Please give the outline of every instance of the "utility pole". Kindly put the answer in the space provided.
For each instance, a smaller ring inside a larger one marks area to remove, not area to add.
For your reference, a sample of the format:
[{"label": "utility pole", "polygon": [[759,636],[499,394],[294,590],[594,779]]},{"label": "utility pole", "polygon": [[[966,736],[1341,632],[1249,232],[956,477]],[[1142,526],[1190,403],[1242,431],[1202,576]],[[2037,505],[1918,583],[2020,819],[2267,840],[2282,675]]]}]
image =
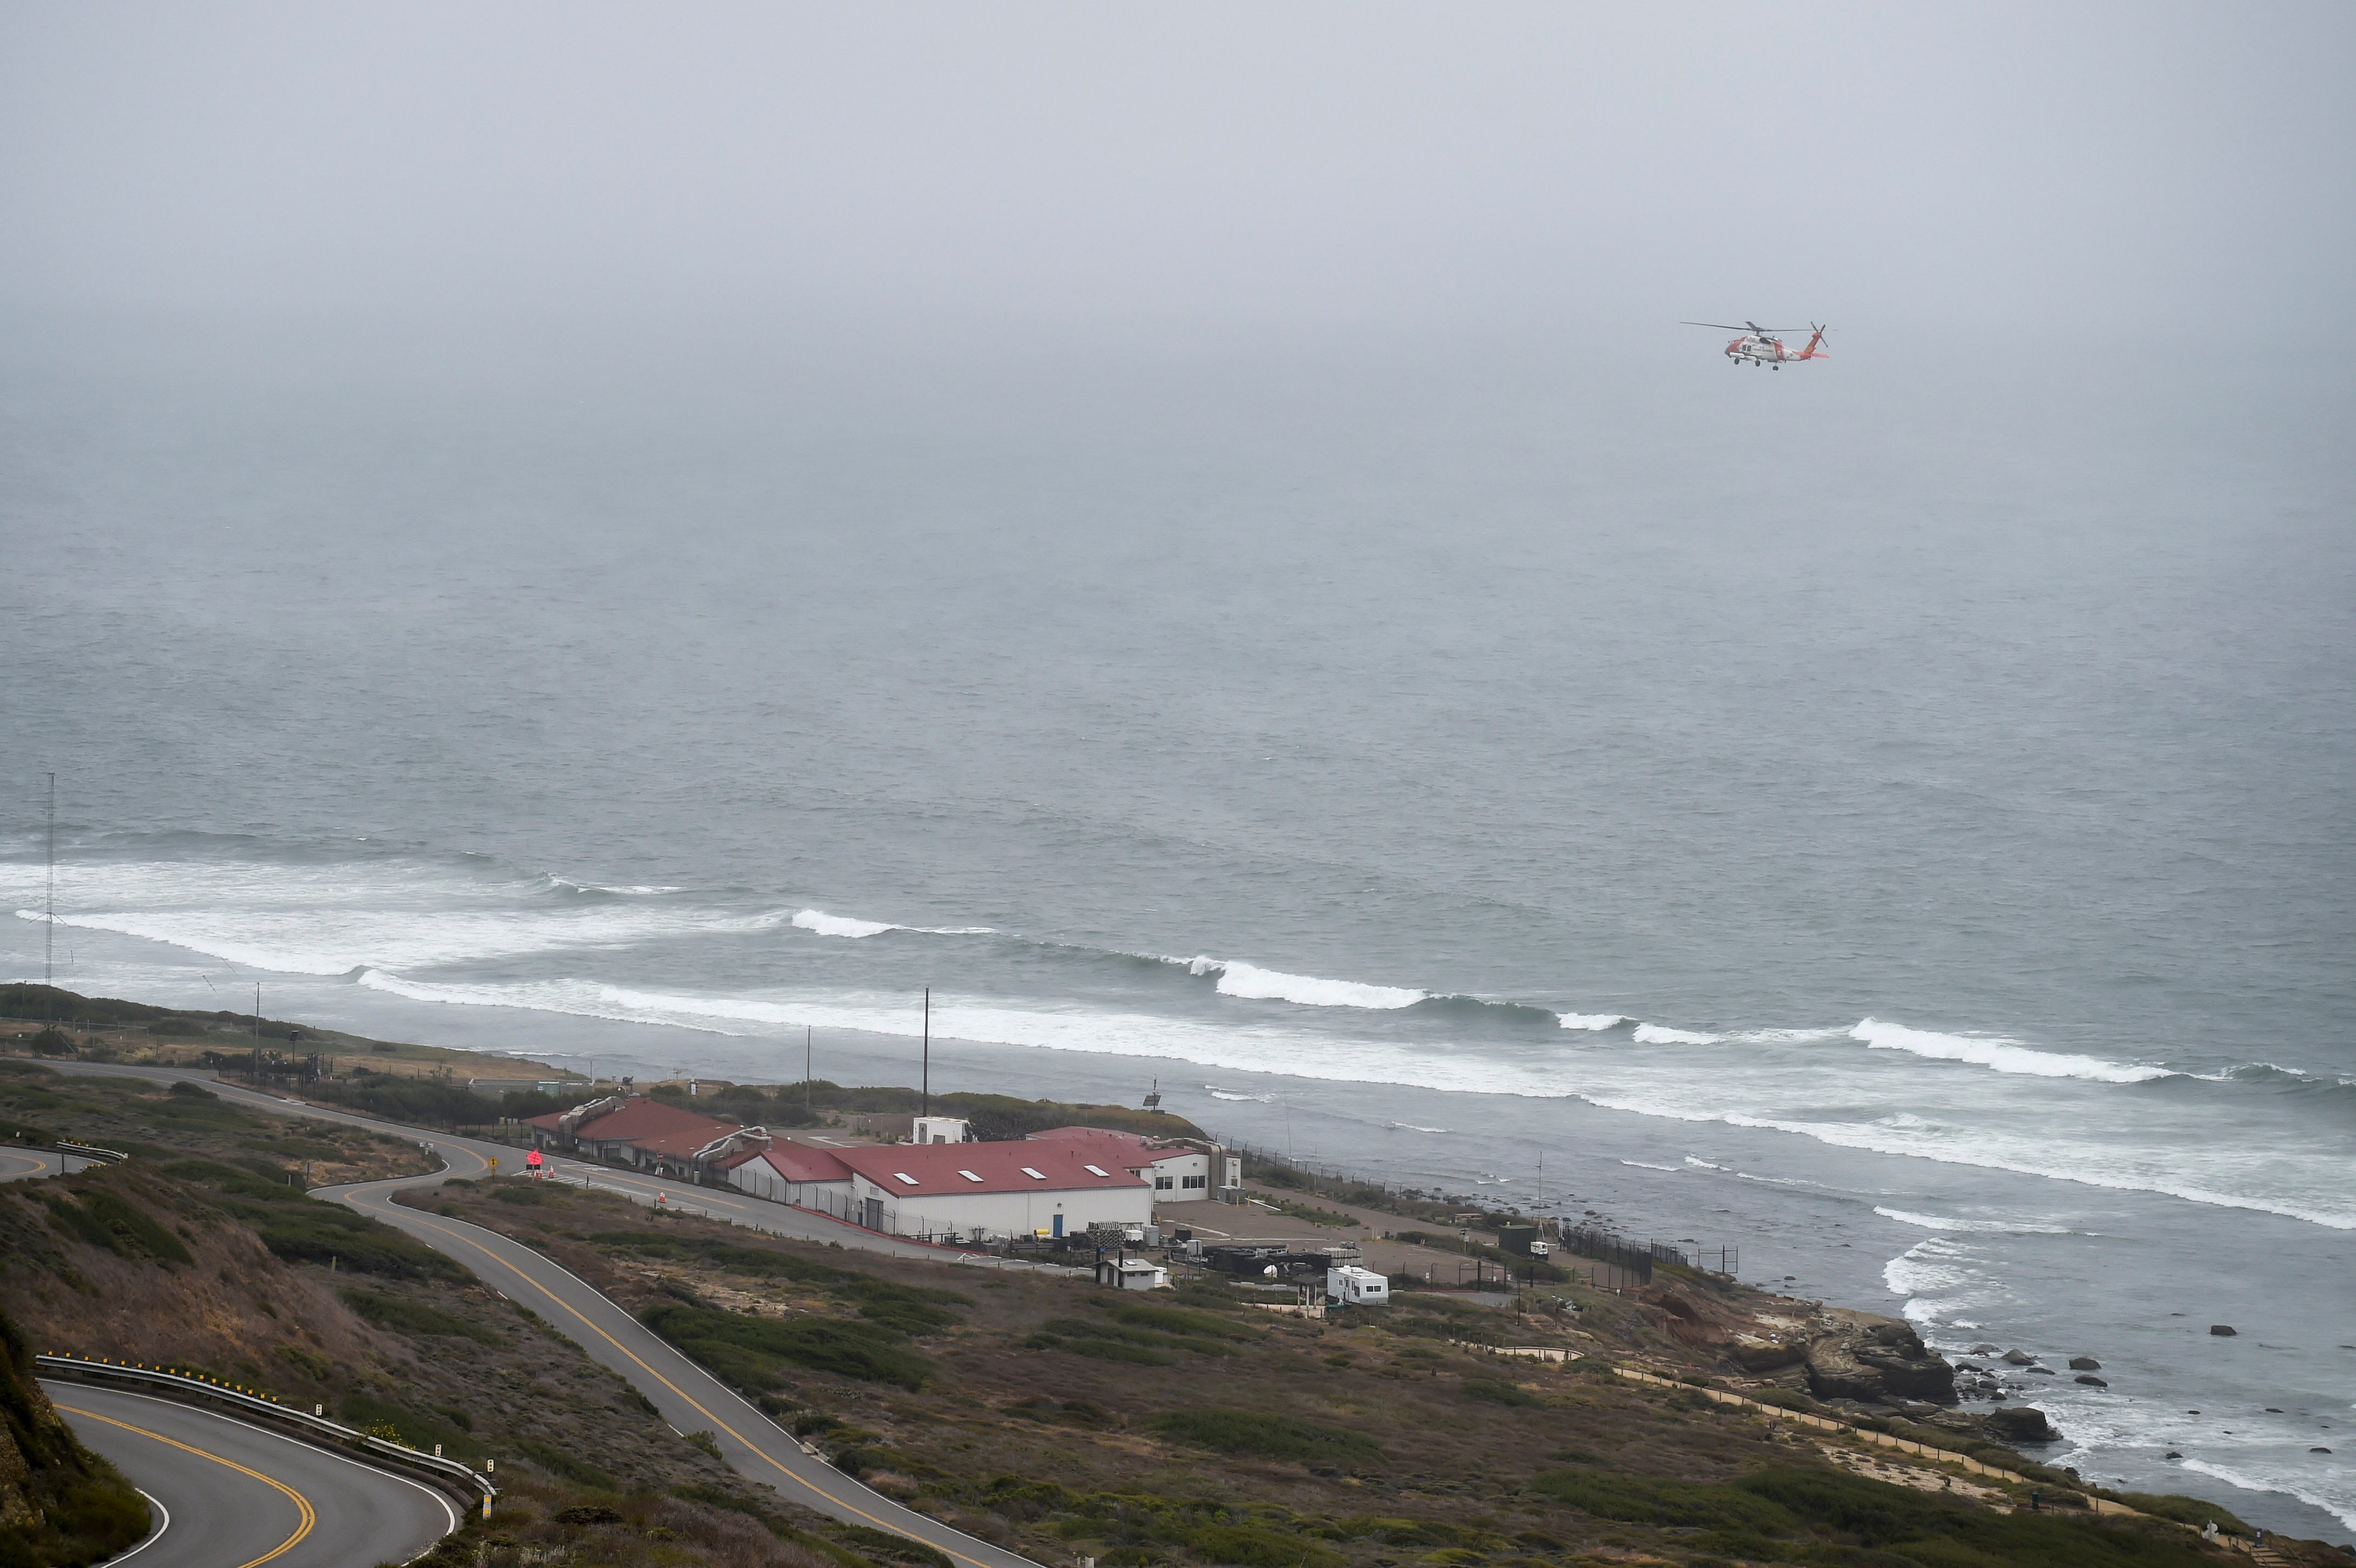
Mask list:
[{"label": "utility pole", "polygon": [[922,1075],[922,1113],[926,1118],[930,1115],[929,1096],[929,987],[924,991],[924,1008]]},{"label": "utility pole", "polygon": [[55,1005],[53,954],[55,921],[54,911],[56,832],[56,787],[54,771],[48,773],[48,792],[47,838],[47,881],[44,924],[45,939],[44,983],[45,988],[45,1029],[55,1030]]},{"label": "utility pole", "polygon": [[814,1091],[812,1087],[812,1057],[813,1053],[812,1038],[815,1026],[806,1025],[806,1063],[805,1072],[806,1112],[814,1114]]}]

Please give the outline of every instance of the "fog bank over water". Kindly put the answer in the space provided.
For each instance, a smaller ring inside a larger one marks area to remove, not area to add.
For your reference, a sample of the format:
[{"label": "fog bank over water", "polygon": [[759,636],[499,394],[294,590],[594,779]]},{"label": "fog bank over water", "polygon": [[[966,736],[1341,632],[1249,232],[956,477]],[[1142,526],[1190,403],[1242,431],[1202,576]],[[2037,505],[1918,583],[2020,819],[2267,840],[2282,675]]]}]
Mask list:
[{"label": "fog bank over water", "polygon": [[2078,329],[2273,339],[2332,308],[2350,247],[2356,112],[2343,89],[2356,22],[2342,6],[1685,7],[1672,14],[1574,5],[1191,7],[1182,13],[1051,6],[990,14],[904,7],[234,5],[177,7],[102,4],[0,10],[0,296],[21,306],[466,317],[723,315],[778,324],[824,319],[1344,323],[1381,331],[1715,318],[1988,334]]}]

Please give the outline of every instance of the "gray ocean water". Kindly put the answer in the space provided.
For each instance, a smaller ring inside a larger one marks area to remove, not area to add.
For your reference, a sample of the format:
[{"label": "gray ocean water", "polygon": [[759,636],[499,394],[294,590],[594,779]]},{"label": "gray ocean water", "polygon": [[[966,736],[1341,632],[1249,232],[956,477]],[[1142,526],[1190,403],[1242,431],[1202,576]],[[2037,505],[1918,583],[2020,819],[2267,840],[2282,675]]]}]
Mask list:
[{"label": "gray ocean water", "polygon": [[2090,1478],[2213,1496],[2256,1523],[2345,1541],[2356,1531],[2356,470],[2348,375],[2323,361],[2226,349],[2197,367],[2094,342],[2010,355],[1849,332],[1830,364],[1748,372],[1666,326],[1572,343],[1091,343],[696,335],[616,342],[585,326],[533,338],[50,330],[14,337],[0,390],[0,645],[2,968],[41,973],[44,773],[59,773],[58,978],[86,991],[284,1016],[609,1070],[798,1078],[806,1038],[838,1081],[913,1081],[919,990],[932,987],[936,1085],[1133,1101],[1157,1081],[1173,1108],[1229,1136],[1411,1183],[1604,1213],[1637,1233],[1740,1247],[1744,1276],[1916,1319],[1932,1343],[2098,1356],[2109,1384],[2040,1397]]}]

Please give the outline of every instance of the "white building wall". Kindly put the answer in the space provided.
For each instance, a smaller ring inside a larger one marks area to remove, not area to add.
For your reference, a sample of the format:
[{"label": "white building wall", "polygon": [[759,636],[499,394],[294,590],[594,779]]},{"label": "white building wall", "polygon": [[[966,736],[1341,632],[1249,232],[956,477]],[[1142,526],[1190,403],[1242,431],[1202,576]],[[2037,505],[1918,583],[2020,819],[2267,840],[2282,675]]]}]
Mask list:
[{"label": "white building wall", "polygon": [[1141,1225],[1151,1223],[1152,1195],[1146,1188],[1081,1189],[995,1191],[969,1194],[894,1193],[894,1183],[876,1184],[854,1175],[850,1190],[854,1204],[877,1197],[895,1215],[897,1231],[905,1234],[980,1232],[996,1236],[1053,1232],[1055,1214],[1063,1214],[1065,1234],[1082,1234],[1094,1223]]},{"label": "white building wall", "polygon": [[1193,1152],[1162,1156],[1142,1168],[1139,1173],[1153,1186],[1152,1200],[1158,1204],[1206,1200],[1210,1197],[1211,1161],[1209,1155]]},{"label": "white building wall", "polygon": [[801,1182],[792,1182],[763,1160],[754,1159],[725,1172],[729,1185],[754,1196],[782,1203],[819,1208],[827,1207],[830,1200],[838,1208],[852,1184],[846,1180]]}]

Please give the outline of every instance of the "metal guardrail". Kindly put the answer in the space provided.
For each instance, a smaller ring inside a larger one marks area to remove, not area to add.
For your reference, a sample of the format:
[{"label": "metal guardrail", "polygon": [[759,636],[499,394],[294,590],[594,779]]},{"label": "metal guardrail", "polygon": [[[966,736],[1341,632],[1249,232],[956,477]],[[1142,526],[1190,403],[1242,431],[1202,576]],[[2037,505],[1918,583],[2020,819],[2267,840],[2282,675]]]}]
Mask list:
[{"label": "metal guardrail", "polygon": [[60,1140],[52,1147],[60,1153],[91,1161],[112,1165],[124,1162],[130,1157],[127,1153]]},{"label": "metal guardrail", "polygon": [[381,1467],[412,1469],[472,1507],[479,1499],[485,1518],[498,1489],[489,1479],[461,1462],[428,1455],[284,1404],[274,1398],[198,1374],[105,1359],[41,1353],[33,1358],[38,1373],[102,1385],[137,1384],[187,1402],[220,1404],[296,1433],[329,1440]]}]

